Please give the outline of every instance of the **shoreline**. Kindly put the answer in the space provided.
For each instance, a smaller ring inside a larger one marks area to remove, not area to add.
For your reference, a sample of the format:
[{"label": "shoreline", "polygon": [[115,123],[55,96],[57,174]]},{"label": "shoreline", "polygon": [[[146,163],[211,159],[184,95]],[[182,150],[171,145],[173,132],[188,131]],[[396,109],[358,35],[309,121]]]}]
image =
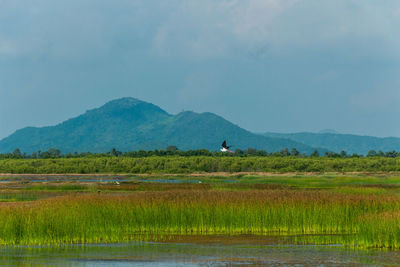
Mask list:
[{"label": "shoreline", "polygon": [[224,176],[228,177],[244,175],[255,176],[292,176],[303,175],[307,176],[330,175],[400,175],[400,172],[396,172],[390,171],[386,172],[382,171],[374,172],[366,171],[368,172],[205,172],[183,173],[39,173],[0,173],[0,177],[29,176],[78,176],[76,177],[82,176],[86,177],[91,176],[131,176],[148,177],[155,176],[159,177],[170,176],[178,176],[197,177],[220,176]]}]

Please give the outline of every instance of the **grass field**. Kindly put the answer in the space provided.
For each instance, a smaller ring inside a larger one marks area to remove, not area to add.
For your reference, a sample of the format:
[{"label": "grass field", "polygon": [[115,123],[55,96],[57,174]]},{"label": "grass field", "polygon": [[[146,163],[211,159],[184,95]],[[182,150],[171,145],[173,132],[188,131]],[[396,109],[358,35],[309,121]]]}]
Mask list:
[{"label": "grass field", "polygon": [[56,179],[49,180],[48,176],[3,176],[0,185],[0,245],[24,245],[111,242],[160,238],[173,235],[236,235],[243,234],[283,236],[294,236],[297,242],[320,244],[340,243],[349,246],[360,248],[400,248],[400,176],[396,174],[343,174],[335,173],[315,175],[295,174],[278,175],[268,174],[214,174],[201,175],[111,176],[113,180],[89,176],[82,179]]}]

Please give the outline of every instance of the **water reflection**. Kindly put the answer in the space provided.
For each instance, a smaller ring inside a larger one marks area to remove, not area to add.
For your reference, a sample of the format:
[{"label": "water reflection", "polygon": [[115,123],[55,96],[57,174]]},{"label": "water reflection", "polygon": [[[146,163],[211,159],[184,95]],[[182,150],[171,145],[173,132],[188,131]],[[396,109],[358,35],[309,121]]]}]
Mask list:
[{"label": "water reflection", "polygon": [[244,241],[242,245],[237,242],[226,241],[222,236],[212,241],[198,242],[190,239],[186,242],[170,243],[144,242],[121,244],[76,245],[52,247],[6,247],[0,248],[0,265],[14,266],[19,265],[34,266],[39,265],[62,266],[244,266],[330,266],[395,266],[400,265],[400,253],[396,251],[386,251],[370,250],[366,251],[346,249],[340,246],[287,245],[279,246],[259,241],[251,242]]}]

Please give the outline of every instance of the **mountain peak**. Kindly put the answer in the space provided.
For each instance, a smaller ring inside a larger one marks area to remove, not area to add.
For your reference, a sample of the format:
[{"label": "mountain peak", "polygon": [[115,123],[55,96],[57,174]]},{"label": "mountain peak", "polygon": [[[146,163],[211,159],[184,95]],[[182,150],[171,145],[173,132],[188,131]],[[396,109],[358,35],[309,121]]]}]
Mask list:
[{"label": "mountain peak", "polygon": [[317,133],[322,134],[338,134],[340,133],[333,129],[324,129],[322,130],[321,130]]},{"label": "mountain peak", "polygon": [[143,103],[150,104],[148,103],[132,97],[124,97],[118,99],[112,100],[103,105],[101,108],[108,108],[112,107],[125,108],[130,108],[136,106],[140,104],[145,104]]},{"label": "mountain peak", "polygon": [[245,149],[249,147],[260,149],[265,149],[270,152],[278,151],[286,147],[294,147],[303,152],[311,153],[313,148],[285,139],[273,139],[253,134],[212,113],[198,113],[190,111],[183,112],[176,115],[171,115],[154,104],[129,97],[125,97],[111,101],[98,108],[90,110],[83,114],[54,126],[38,128],[26,128],[0,141],[0,152],[11,152],[17,147],[28,154],[39,150],[44,151],[52,147],[59,149],[63,152],[106,152],[115,147],[121,151],[163,149],[169,145],[175,145],[184,150],[205,148],[210,150],[219,149],[220,142],[226,139],[235,144],[237,148]]},{"label": "mountain peak", "polygon": [[151,116],[155,114],[169,115],[168,113],[159,107],[151,103],[146,102],[132,97],[126,97],[117,99],[108,102],[102,106],[88,111],[87,113],[92,114],[107,114],[118,117],[125,116],[143,116],[147,117]]}]

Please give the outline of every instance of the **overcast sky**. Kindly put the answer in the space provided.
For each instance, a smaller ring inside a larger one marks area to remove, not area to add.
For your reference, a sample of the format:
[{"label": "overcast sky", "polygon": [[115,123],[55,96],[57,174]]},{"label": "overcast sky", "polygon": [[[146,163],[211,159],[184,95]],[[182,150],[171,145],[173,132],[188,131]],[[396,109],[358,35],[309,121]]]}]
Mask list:
[{"label": "overcast sky", "polygon": [[317,131],[328,128],[344,133],[383,136],[400,136],[400,1],[394,0],[187,0],[0,0],[0,139],[23,127],[53,125],[117,98],[129,96],[153,103],[173,114],[186,110],[214,112],[246,129],[257,132],[273,131],[282,132]]}]

